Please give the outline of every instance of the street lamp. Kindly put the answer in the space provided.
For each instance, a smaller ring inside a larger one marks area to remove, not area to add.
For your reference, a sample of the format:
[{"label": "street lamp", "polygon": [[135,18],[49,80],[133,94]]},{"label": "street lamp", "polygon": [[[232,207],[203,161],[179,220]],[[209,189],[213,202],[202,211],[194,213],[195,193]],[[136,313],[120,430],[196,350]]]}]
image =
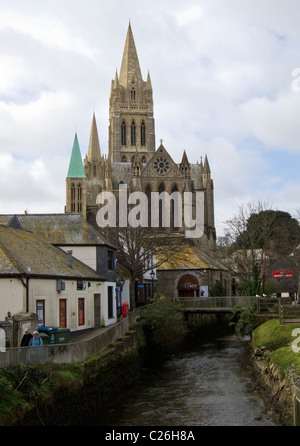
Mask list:
[{"label": "street lamp", "polygon": [[121,316],[122,310],[122,292],[125,281],[125,280],[122,275],[121,277],[117,279],[117,284],[116,282],[117,288],[117,315],[118,317]]}]

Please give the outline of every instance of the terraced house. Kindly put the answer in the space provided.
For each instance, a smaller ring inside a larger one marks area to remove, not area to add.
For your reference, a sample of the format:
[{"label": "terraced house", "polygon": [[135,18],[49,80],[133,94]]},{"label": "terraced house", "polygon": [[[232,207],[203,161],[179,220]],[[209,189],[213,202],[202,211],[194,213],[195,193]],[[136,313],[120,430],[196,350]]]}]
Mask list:
[{"label": "terraced house", "polygon": [[40,325],[46,326],[51,325],[68,328],[73,331],[89,328],[101,325],[109,325],[117,321],[117,314],[115,288],[116,284],[115,249],[106,242],[95,229],[88,224],[79,214],[55,214],[23,215],[16,216],[0,215],[0,248],[1,252],[0,267],[0,321],[6,317],[8,312],[13,315],[19,312],[33,312],[38,314]]}]

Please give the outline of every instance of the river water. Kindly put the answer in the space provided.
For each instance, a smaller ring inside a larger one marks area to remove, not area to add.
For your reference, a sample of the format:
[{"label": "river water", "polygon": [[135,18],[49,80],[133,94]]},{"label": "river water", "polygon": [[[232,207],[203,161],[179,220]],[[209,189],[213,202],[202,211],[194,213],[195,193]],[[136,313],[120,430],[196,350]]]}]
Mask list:
[{"label": "river water", "polygon": [[160,365],[148,368],[143,375],[141,383],[123,393],[101,412],[95,414],[87,420],[87,425],[98,426],[273,426],[277,425],[272,414],[266,407],[263,399],[253,380],[248,355],[246,349],[247,339],[238,340],[232,335],[222,336],[184,352],[174,355]]}]

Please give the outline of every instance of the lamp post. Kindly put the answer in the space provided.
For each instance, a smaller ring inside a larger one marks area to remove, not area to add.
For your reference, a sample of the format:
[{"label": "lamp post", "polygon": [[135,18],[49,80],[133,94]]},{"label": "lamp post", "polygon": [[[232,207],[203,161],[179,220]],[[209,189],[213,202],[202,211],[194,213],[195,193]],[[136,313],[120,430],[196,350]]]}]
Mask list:
[{"label": "lamp post", "polygon": [[125,281],[125,280],[122,275],[117,281],[117,316],[121,316],[122,312],[122,292]]},{"label": "lamp post", "polygon": [[154,280],[155,274],[152,268],[150,275],[151,279],[152,291],[152,296],[151,296],[153,300],[154,294]]}]

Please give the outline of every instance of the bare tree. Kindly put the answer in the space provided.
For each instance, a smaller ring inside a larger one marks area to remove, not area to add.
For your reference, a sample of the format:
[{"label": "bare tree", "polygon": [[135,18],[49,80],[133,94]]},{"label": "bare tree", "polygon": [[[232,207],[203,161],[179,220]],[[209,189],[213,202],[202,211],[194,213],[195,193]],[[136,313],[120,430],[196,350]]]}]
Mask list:
[{"label": "bare tree", "polygon": [[129,226],[124,228],[117,227],[115,228],[107,228],[103,231],[106,237],[117,250],[118,261],[122,266],[126,268],[130,275],[130,301],[131,309],[134,309],[136,305],[135,298],[135,281],[142,279],[143,275],[153,269],[157,268],[167,261],[178,261],[182,253],[182,239],[175,236],[165,231],[158,231],[158,229],[141,227],[142,226],[134,227]]},{"label": "bare tree", "polygon": [[[264,290],[264,284],[267,261],[270,258],[272,246],[271,239],[271,219],[264,212],[269,209],[267,205],[260,202],[255,206],[249,204],[245,207],[240,207],[239,213],[230,220],[226,221],[225,238],[223,242],[226,246],[227,265],[232,271],[241,287],[242,292],[249,295],[255,295]],[[262,212],[262,217],[259,224],[255,224],[249,225],[249,221],[253,215],[256,215]]]}]

